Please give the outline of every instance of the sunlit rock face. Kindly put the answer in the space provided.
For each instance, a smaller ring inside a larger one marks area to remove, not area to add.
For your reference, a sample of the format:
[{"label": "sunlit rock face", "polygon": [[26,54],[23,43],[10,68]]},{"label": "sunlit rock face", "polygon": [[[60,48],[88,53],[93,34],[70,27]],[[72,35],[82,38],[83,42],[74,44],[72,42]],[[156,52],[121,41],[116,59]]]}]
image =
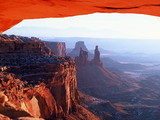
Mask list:
[{"label": "sunlit rock face", "polygon": [[51,53],[49,48],[45,44],[38,39],[34,38],[30,38],[18,36],[1,35],[0,38],[0,99],[0,114],[5,115],[3,116],[0,115],[0,118],[6,116],[10,118],[29,117],[51,119],[64,119],[69,120],[72,118],[75,120],[84,119],[89,120],[91,116],[93,119],[99,119],[81,106],[78,92],[77,87],[76,70],[76,66],[74,61],[69,57],[58,57]]},{"label": "sunlit rock face", "polygon": [[0,2],[0,32],[2,32],[10,28],[24,19],[46,18],[53,17],[67,17],[71,16],[89,14],[97,12],[104,13],[112,13],[116,12],[121,13],[130,13],[147,14],[151,15],[160,16],[160,1],[158,0],[151,0],[153,1],[145,0],[131,0],[133,1],[127,0],[100,0],[102,1],[94,0],[44,0],[22,0],[24,1],[16,0],[6,0]]},{"label": "sunlit rock face", "polygon": [[67,56],[66,46],[64,42],[53,42],[45,41],[46,44],[51,50],[52,51],[54,52],[56,56],[64,57]]},{"label": "sunlit rock face", "polygon": [[1,58],[3,58],[7,55],[6,54],[11,56],[18,55],[25,55],[27,53],[31,55],[51,55],[51,50],[46,46],[45,42],[41,42],[38,38],[32,37],[32,38],[17,36],[13,35],[9,35],[3,34],[5,35],[0,35],[0,51],[1,55],[0,53]]}]

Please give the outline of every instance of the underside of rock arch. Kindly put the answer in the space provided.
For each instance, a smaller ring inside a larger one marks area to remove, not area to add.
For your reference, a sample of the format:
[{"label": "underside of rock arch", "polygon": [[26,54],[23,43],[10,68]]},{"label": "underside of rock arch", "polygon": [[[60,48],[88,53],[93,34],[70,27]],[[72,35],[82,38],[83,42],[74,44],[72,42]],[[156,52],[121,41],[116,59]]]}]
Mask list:
[{"label": "underside of rock arch", "polygon": [[24,19],[46,18],[65,17],[80,15],[95,13],[97,12],[102,13],[130,13],[145,14],[157,16],[160,16],[160,1],[158,0],[151,0],[153,1],[145,0],[6,0],[4,1],[0,1],[0,33],[8,29],[22,21]]}]

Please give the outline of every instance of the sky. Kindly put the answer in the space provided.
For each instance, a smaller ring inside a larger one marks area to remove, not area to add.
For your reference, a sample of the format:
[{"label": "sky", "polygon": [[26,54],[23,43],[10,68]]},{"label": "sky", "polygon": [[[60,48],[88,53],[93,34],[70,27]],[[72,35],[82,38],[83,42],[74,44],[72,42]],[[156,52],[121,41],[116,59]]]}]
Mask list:
[{"label": "sky", "polygon": [[[113,51],[117,52],[121,51],[124,52],[145,53],[149,53],[153,54],[157,53],[160,54],[160,17],[150,16],[151,15],[134,14],[130,14],[108,13],[93,13],[95,14],[84,15],[71,17],[59,18],[34,19],[23,20],[23,21],[10,29],[4,32],[4,33],[9,35],[13,34],[18,35],[32,37],[30,36],[38,37],[43,40],[48,40],[52,41],[65,42],[68,49],[69,48],[74,48],[75,42],[80,40],[85,42],[85,43],[89,49],[93,49],[97,45],[104,49]],[[68,37],[66,38],[56,38],[58,37]]]},{"label": "sky", "polygon": [[4,32],[6,34],[12,34],[29,36],[42,37],[82,37],[103,38],[122,38],[143,39],[160,39],[160,17],[138,14],[129,14],[109,13],[93,13],[95,14],[84,15],[71,17],[59,18],[34,19],[23,20],[23,21],[12,28]]}]

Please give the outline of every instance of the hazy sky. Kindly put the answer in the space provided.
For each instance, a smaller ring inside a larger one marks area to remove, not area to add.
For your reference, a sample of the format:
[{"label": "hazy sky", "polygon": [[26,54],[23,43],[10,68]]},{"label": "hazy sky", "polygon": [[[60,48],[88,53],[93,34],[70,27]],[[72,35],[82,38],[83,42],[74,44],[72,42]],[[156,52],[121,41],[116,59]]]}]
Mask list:
[{"label": "hazy sky", "polygon": [[90,37],[111,38],[133,38],[154,39],[160,39],[160,17],[151,16],[147,15],[135,14],[122,14],[114,13],[110,14],[104,13],[105,14],[99,13],[94,13],[96,14],[85,15],[72,17],[60,18],[35,19],[29,20],[24,20],[20,23],[11,29],[3,33],[11,34],[24,35],[42,37]]}]

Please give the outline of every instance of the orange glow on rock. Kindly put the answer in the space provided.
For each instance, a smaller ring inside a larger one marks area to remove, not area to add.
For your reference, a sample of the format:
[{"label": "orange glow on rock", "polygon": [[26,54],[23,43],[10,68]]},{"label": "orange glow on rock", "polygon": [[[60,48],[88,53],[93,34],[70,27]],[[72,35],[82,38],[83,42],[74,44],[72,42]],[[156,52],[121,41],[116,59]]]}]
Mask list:
[{"label": "orange glow on rock", "polygon": [[160,16],[160,1],[158,0],[151,0],[153,1],[145,0],[7,0],[3,1],[0,1],[0,33],[10,28],[24,19],[48,18],[53,17],[65,17],[79,15],[89,14],[97,12],[104,13],[115,13],[113,12],[120,13],[130,13],[145,14],[157,16]]}]

